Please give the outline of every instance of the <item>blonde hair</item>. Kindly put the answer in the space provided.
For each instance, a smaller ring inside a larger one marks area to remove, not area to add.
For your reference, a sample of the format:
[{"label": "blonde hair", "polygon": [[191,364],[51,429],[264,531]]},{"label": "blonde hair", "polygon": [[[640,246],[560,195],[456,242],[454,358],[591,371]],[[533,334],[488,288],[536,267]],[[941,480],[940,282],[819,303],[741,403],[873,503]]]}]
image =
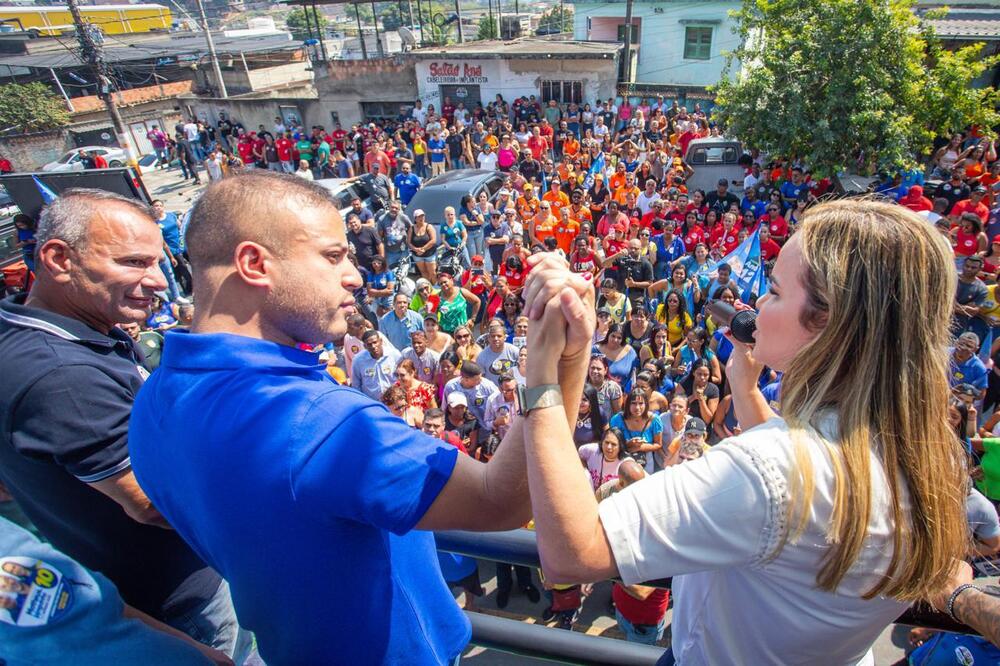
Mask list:
[{"label": "blonde hair", "polygon": [[[968,540],[965,512],[964,461],[959,443],[948,423],[948,366],[949,324],[956,283],[951,249],[940,234],[917,215],[903,207],[867,199],[827,202],[807,212],[799,234],[804,266],[803,282],[810,298],[801,317],[803,325],[819,330],[816,338],[795,355],[782,381],[782,413],[793,435],[797,473],[792,475],[790,491],[791,536],[801,534],[809,517],[813,490],[812,461],[804,443],[804,431],[816,425],[822,412],[833,410],[838,419],[839,438],[836,444],[826,444],[835,472],[834,507],[828,531],[829,547],[816,578],[819,588],[834,591],[858,558],[865,539],[872,509],[870,454],[873,449],[887,477],[894,528],[892,557],[884,576],[864,597],[880,595],[907,601],[917,600],[944,583],[953,559],[965,554]],[[909,495],[910,511],[903,512],[900,499]]]}]

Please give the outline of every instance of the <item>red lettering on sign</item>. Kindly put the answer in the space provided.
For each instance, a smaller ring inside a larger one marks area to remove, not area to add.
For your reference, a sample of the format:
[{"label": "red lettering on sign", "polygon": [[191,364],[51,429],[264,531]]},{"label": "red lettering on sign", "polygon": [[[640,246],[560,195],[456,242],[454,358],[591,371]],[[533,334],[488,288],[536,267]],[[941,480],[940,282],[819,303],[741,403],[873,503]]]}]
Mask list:
[{"label": "red lettering on sign", "polygon": [[464,77],[477,77],[482,76],[482,65],[474,66],[475,67],[466,64],[464,66]]}]

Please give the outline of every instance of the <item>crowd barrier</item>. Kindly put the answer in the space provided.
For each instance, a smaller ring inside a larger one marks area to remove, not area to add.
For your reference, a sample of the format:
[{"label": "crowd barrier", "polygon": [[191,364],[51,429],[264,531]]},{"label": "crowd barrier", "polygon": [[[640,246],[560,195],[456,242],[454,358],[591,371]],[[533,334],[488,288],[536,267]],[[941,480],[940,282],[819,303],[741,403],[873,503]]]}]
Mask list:
[{"label": "crowd barrier", "polygon": [[[540,566],[535,532],[526,528],[511,531],[487,533],[459,531],[436,532],[438,548],[445,551],[486,560],[527,566],[536,568]],[[947,614],[939,612],[924,604],[915,604],[896,620],[897,624],[925,627],[936,630],[978,635],[977,631],[965,625],[953,621]],[[665,586],[665,580],[655,580],[644,583],[650,586]],[[573,636],[584,636],[563,631],[548,633],[569,634]],[[545,627],[532,626],[543,631]],[[603,662],[608,663],[634,663],[630,662]],[[619,643],[625,642],[604,639]]]}]

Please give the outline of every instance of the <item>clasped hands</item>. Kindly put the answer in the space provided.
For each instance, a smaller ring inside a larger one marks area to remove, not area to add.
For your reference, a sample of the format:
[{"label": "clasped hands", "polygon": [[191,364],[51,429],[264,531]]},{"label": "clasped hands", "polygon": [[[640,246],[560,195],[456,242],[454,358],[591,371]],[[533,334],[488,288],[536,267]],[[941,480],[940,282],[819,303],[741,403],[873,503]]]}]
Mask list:
[{"label": "clasped hands", "polygon": [[528,360],[526,377],[528,387],[558,382],[560,364],[588,361],[596,322],[595,297],[594,285],[590,275],[572,273],[566,260],[556,253],[540,253],[527,258],[530,269],[522,294],[524,301],[524,312],[530,321],[527,338]]}]

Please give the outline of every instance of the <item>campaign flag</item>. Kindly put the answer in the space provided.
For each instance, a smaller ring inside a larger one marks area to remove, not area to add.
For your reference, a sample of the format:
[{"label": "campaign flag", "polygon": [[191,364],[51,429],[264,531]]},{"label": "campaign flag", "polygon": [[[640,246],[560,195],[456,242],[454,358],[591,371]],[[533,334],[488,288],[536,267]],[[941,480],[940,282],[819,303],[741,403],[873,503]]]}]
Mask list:
[{"label": "campaign flag", "polygon": [[32,178],[37,189],[45,205],[52,203],[58,196],[52,189],[40,181],[36,176],[32,175]]},{"label": "campaign flag", "polygon": [[604,152],[602,151],[593,161],[585,179],[583,186],[585,190],[590,188],[594,182],[596,174],[603,173],[606,167]]},{"label": "campaign flag", "polygon": [[768,290],[769,284],[763,263],[758,263],[755,273],[746,286],[741,289],[740,299],[745,303],[749,303],[755,296],[758,298],[764,295]]}]

